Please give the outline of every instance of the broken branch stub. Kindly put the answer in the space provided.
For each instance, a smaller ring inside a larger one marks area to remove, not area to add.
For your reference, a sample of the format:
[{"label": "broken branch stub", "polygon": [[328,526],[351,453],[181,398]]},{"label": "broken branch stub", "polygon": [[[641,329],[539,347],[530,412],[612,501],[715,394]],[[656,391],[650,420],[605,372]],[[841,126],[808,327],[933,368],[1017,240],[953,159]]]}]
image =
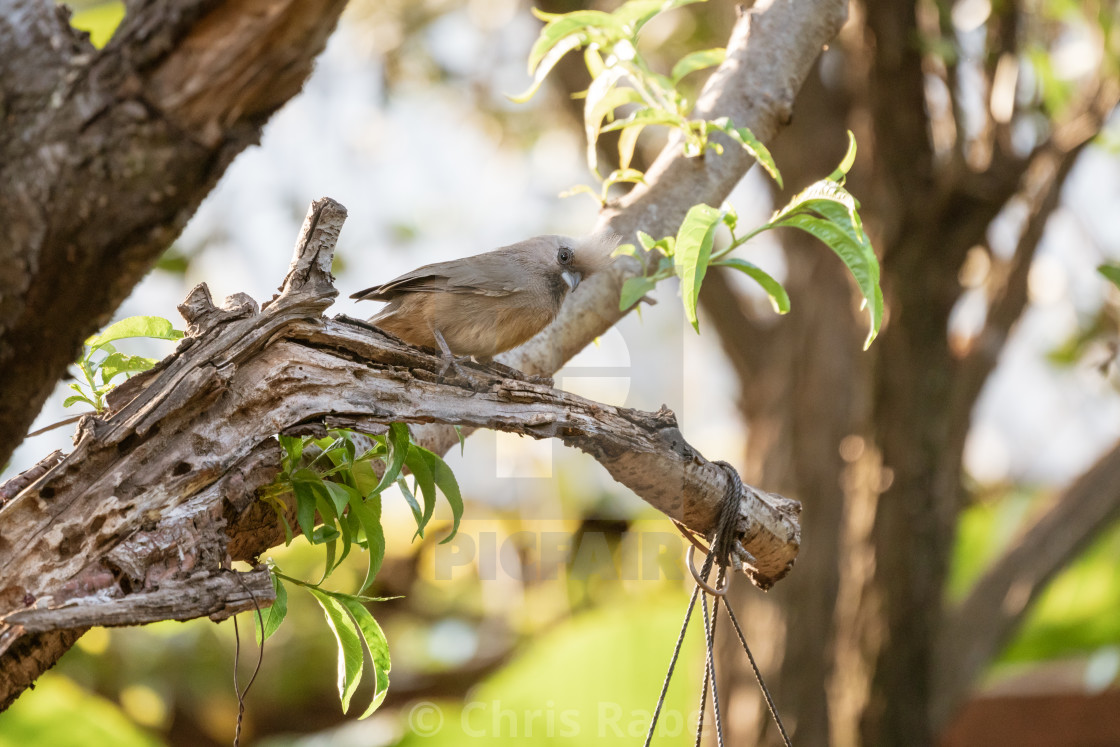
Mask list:
[{"label": "broken branch stub", "polygon": [[[229,557],[253,559],[281,537],[263,525],[256,490],[272,482],[281,465],[274,435],[302,424],[317,423],[374,431],[391,422],[453,424],[507,431],[537,438],[556,438],[595,457],[615,479],[663,512],[703,536],[713,531],[729,476],[686,443],[670,410],[651,413],[601,404],[532,381],[509,368],[466,364],[467,375],[441,381],[442,359],[355,319],[321,316],[336,295],[329,269],[345,209],[330,198],[313,202],[280,293],[262,307],[242,293],[215,307],[205,284],[194,288],[180,307],[189,329],[173,355],[117,388],[108,398],[109,412],[80,421],[74,451],[60,461],[55,456],[0,511],[0,702],[6,702],[34,679],[41,660],[8,667],[27,648],[13,645],[22,638],[95,625],[122,625],[201,616],[222,617],[273,599],[264,568],[242,575],[245,584],[230,582]],[[749,488],[741,497],[733,562],[759,586],[766,589],[790,570],[799,546],[798,503]],[[59,637],[62,652],[73,640],[70,634]]]}]

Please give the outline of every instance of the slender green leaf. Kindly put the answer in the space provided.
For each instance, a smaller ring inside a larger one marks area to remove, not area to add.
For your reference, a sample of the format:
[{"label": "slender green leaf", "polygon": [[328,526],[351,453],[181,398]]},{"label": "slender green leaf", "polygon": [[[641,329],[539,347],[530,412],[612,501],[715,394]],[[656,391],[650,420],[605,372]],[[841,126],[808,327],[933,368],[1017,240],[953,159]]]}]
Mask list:
[{"label": "slender green leaf", "polygon": [[1120,289],[1120,265],[1104,264],[1097,268],[1098,273],[1110,281]]},{"label": "slender green leaf", "polygon": [[[686,122],[684,118],[661,109],[642,108],[635,111],[625,117],[603,126],[598,132],[608,132],[622,129],[624,133],[629,129],[640,126],[663,125],[673,127],[683,127]],[[616,90],[629,91],[634,89],[625,88]]]},{"label": "slender green leaf", "polygon": [[603,197],[605,198],[608,190],[611,186],[621,183],[640,183],[644,182],[644,176],[643,172],[633,169],[619,169],[610,173],[603,182]]},{"label": "slender green leaf", "polygon": [[128,355],[118,352],[114,352],[109,355],[100,363],[99,367],[103,382],[107,383],[116,376],[121,374],[142,372],[148,370],[158,363],[158,359],[154,359],[140,356]]},{"label": "slender green leaf", "polygon": [[315,510],[316,500],[309,482],[293,480],[292,485],[297,504],[297,522],[303,534],[309,541],[313,540],[315,524]]},{"label": "slender green leaf", "polygon": [[366,547],[369,558],[366,576],[359,591],[364,591],[372,583],[384,560],[385,546],[385,540],[381,520],[381,499],[379,495],[374,495],[368,500],[364,500],[355,492],[350,499],[350,511],[356,516],[366,536]]},{"label": "slender green leaf", "polygon": [[330,501],[338,519],[339,529],[343,543],[343,548],[336,565],[341,563],[348,555],[351,549],[352,536],[350,523],[344,520],[344,513],[353,496],[361,497],[357,490],[352,486],[324,480],[324,486],[329,496]]},{"label": "slender green leaf", "polygon": [[414,444],[410,448],[406,460],[406,464],[415,478],[424,502],[424,510],[417,528],[417,535],[423,537],[423,531],[430,519],[434,511],[436,501],[433,468],[429,459],[430,452]]},{"label": "slender green leaf", "polygon": [[136,316],[123,319],[111,325],[100,333],[89,338],[85,344],[91,348],[98,348],[119,339],[142,337],[171,340],[177,340],[183,337],[183,332],[175,329],[170,321],[157,316]]},{"label": "slender green leaf", "polygon": [[256,634],[258,645],[265,641],[275,633],[285,618],[287,611],[287,590],[281,580],[274,572],[270,574],[276,598],[272,605],[263,612],[263,631],[261,621],[255,613],[254,615]]},{"label": "slender green leaf", "polygon": [[587,143],[587,162],[591,171],[597,173],[597,142],[602,125],[603,118],[619,107],[631,103],[642,103],[641,94],[634,89],[626,87],[620,88],[614,86],[629,74],[621,65],[609,68],[592,82],[588,89],[584,105],[584,124]]},{"label": "slender green leaf", "polygon": [[620,311],[624,311],[628,310],[636,304],[648,293],[656,288],[656,281],[650,277],[642,276],[627,278],[624,283],[621,292],[619,307]]},{"label": "slender green leaf", "polygon": [[321,590],[307,586],[309,592],[313,595],[322,608],[328,624],[334,634],[339,647],[338,672],[338,686],[343,713],[348,710],[350,701],[359,684],[364,666],[364,656],[360,636],[353,620],[340,601]]},{"label": "slender green leaf", "polygon": [[870,317],[870,330],[865,342],[865,350],[877,336],[881,324],[883,312],[883,301],[879,281],[879,270],[878,263],[868,245],[864,245],[852,239],[847,230],[828,220],[803,213],[798,213],[784,217],[779,225],[798,228],[818,238],[837,254],[848,267],[863,295]]},{"label": "slender green leaf", "polygon": [[[516,103],[525,103],[536,93],[551,70],[567,53],[578,47],[583,43],[578,34],[574,34],[564,38],[550,48],[541,61],[540,67],[536,69],[533,81],[528,89],[519,95],[509,96],[510,100]],[[530,59],[530,74],[533,74],[534,65]],[[537,43],[541,43],[540,38]]]},{"label": "slender green leaf", "polygon": [[396,481],[404,465],[410,446],[410,436],[408,426],[402,423],[392,423],[386,438],[389,449],[389,458],[387,462],[385,471],[374,492],[379,493],[389,485]]},{"label": "slender green leaf", "polygon": [[854,134],[850,130],[847,132],[849,139],[849,144],[845,155],[840,164],[828,178],[829,181],[838,182],[842,182],[854,163],[857,151],[856,142]]},{"label": "slender green leaf", "polygon": [[702,2],[705,0],[630,0],[615,10],[613,15],[632,35],[636,35],[646,23],[659,13],[698,2]]},{"label": "slender green leaf", "polygon": [[461,456],[465,456],[465,439],[461,425],[455,424],[453,427],[457,435],[460,447],[461,452]]},{"label": "slender green leaf", "polygon": [[323,576],[324,581],[337,566],[341,559],[336,559],[337,553],[337,542],[341,534],[336,525],[338,518],[324,489],[312,486],[317,496],[316,504],[322,523],[316,527],[312,536],[312,544],[325,545],[325,568]]},{"label": "slender green leaf", "polygon": [[346,504],[349,503],[349,492],[354,492],[354,489],[346,485],[330,482],[330,480],[324,480],[320,484],[326,493],[326,497],[330,499],[330,503],[334,506],[336,514],[340,516],[346,509]]},{"label": "slender green leaf", "polygon": [[621,29],[617,21],[609,14],[599,11],[587,10],[561,14],[553,14],[545,13],[534,8],[532,13],[546,23],[530,51],[528,59],[528,72],[531,76],[544,61],[550,51],[573,35],[579,36],[583,32],[595,28],[603,29],[613,34],[619,34]]},{"label": "slender green leaf", "polygon": [[686,317],[698,332],[697,303],[703,278],[706,273],[714,240],[714,232],[720,221],[720,211],[705,204],[697,204],[690,209],[680,227],[675,241],[674,269],[681,281],[681,295]]},{"label": "slender green leaf", "polygon": [[726,56],[726,50],[722,48],[715,48],[690,53],[682,58],[674,65],[670,76],[674,86],[684,77],[694,72],[719,65],[723,62]]},{"label": "slender green leaf", "polygon": [[790,299],[785,289],[780,283],[767,273],[753,264],[744,260],[736,258],[728,258],[711,264],[725,266],[739,270],[754,279],[763,289],[767,294],[775,311],[780,314],[788,313],[790,309]]},{"label": "slender green leaf", "polygon": [[353,618],[370,655],[374,670],[375,685],[371,703],[358,719],[361,720],[371,715],[385,699],[389,685],[389,675],[391,664],[388,643],[383,631],[373,616],[360,600],[350,595],[339,595],[338,600]]},{"label": "slender green leaf", "polygon": [[432,454],[434,463],[434,480],[447,501],[452,511],[453,525],[451,532],[440,544],[448,543],[457,533],[464,510],[463,502],[458,484],[453,472],[443,460],[438,455]]},{"label": "slender green leaf", "polygon": [[631,164],[636,146],[637,140],[641,133],[644,129],[645,125],[641,124],[635,124],[628,127],[623,128],[620,134],[618,143],[619,159],[620,168],[625,169],[629,168]]},{"label": "slender green leaf", "polygon": [[598,48],[598,44],[592,43],[585,49],[584,54],[585,65],[591,77],[595,79],[605,68],[605,64]]},{"label": "slender green leaf", "polygon": [[289,472],[293,471],[299,467],[305,442],[303,437],[287,436],[282,434],[278,436],[278,440],[287,455],[288,467]]},{"label": "slender green leaf", "polygon": [[748,151],[779,186],[783,187],[783,181],[781,175],[771,154],[764,144],[756,138],[748,128],[736,128],[728,117],[722,117],[706,123],[709,133],[713,130],[724,132]]},{"label": "slender green leaf", "polygon": [[95,403],[83,394],[68,396],[64,401],[64,407],[69,407],[76,403],[83,402],[91,406],[96,408]]},{"label": "slender green leaf", "polygon": [[[397,485],[413,513],[418,527],[422,526],[423,516],[423,512],[412,491],[408,488],[407,483],[403,478],[398,478]],[[419,536],[423,537],[422,531],[419,531]]]}]

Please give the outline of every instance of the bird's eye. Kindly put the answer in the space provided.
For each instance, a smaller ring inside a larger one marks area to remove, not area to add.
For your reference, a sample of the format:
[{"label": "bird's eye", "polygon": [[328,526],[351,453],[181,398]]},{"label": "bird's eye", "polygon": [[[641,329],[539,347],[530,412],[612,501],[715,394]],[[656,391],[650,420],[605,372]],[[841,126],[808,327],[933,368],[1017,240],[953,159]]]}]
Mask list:
[{"label": "bird's eye", "polygon": [[573,250],[568,247],[561,247],[558,252],[557,259],[560,264],[565,265],[570,264],[574,256]]}]

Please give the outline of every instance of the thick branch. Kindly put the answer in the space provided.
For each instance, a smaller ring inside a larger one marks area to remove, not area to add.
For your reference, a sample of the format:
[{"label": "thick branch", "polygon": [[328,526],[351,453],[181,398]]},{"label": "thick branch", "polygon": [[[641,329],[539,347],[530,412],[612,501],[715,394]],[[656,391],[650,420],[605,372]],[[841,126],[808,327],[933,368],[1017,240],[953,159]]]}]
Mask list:
[{"label": "thick branch", "polygon": [[1071,485],[1048,511],[1037,520],[1002,557],[991,565],[966,598],[946,619],[938,644],[932,710],[934,723],[944,726],[966,695],[985,665],[998,653],[1014,633],[1030,605],[1044,589],[1047,583],[1109,525],[1120,518],[1120,448],[1119,444]]},{"label": "thick branch", "polygon": [[0,464],[6,461],[86,338],[109,320],[112,313],[177,234],[238,152],[259,140],[261,126],[276,109],[298,92],[344,5],[343,0],[134,0],[109,47],[97,53],[81,33],[70,28],[62,7],[40,0],[0,0],[0,189],[0,367],[6,374],[0,397]]}]

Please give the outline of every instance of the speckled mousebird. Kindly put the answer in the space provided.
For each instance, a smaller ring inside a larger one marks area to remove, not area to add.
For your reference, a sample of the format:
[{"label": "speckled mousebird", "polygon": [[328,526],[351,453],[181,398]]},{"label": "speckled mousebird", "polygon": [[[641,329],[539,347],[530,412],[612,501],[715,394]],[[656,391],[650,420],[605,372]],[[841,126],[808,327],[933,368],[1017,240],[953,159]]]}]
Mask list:
[{"label": "speckled mousebird", "polygon": [[445,361],[441,376],[456,363],[457,356],[486,360],[523,343],[547,326],[557,315],[566,297],[583,279],[607,265],[617,240],[602,234],[579,240],[557,235],[544,235],[469,257],[426,265],[383,284],[352,294],[354,299],[385,301],[389,304],[368,321],[414,345],[440,348]]}]

